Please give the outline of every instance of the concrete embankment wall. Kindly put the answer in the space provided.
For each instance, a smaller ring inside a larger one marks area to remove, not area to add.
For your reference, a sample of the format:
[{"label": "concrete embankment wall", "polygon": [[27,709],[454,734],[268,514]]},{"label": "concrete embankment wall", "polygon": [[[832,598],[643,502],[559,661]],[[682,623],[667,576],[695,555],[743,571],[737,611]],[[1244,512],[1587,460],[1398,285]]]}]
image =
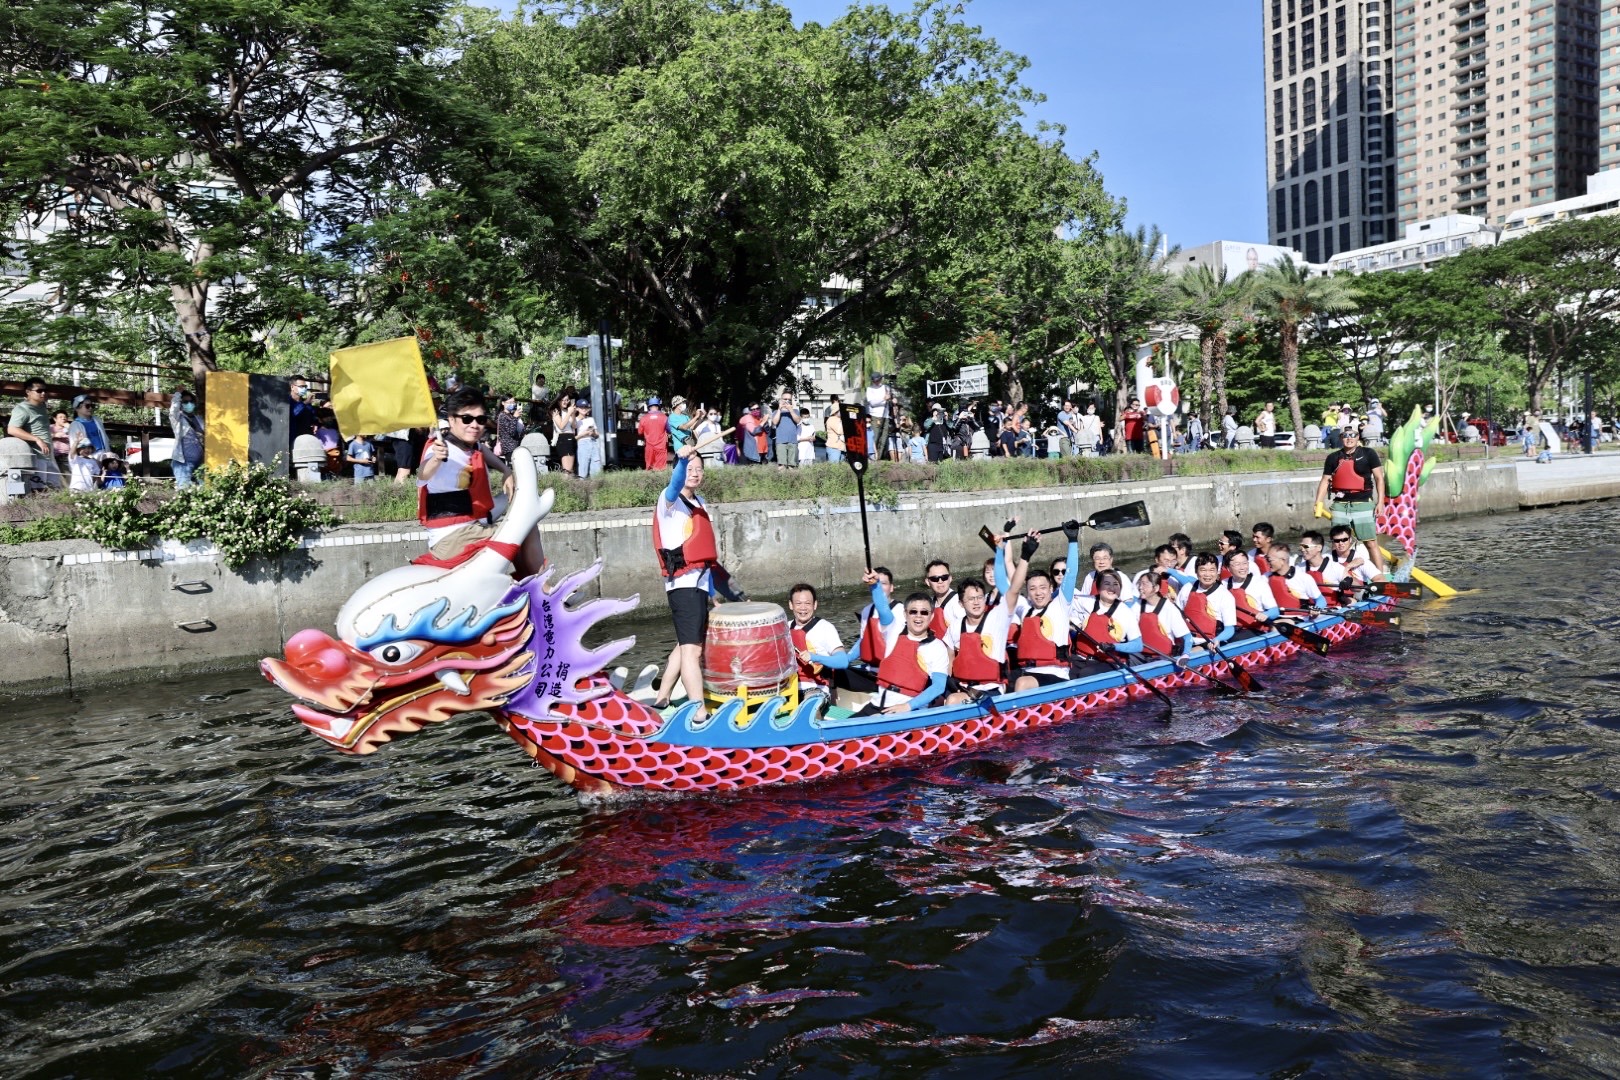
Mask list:
[{"label": "concrete embankment wall", "polygon": [[[413,526],[345,526],[306,541],[297,551],[239,572],[226,569],[207,542],[111,553],[83,540],[0,548],[0,691],[38,691],[233,666],[280,653],[287,638],[307,626],[331,630],[338,607],[366,580],[422,552],[424,535]],[[1222,530],[1270,520],[1285,537],[1311,526],[1316,473],[1192,477],[1075,488],[904,495],[896,508],[868,512],[873,559],[909,582],[920,580],[924,559],[939,557],[973,573],[988,552],[976,535],[982,524],[997,528],[1014,513],[1029,527],[1048,526],[1138,498],[1147,502],[1153,526],[1109,534],[1108,539],[1121,553],[1144,553],[1173,531],[1186,531],[1202,546]],[[859,515],[852,499],[734,504],[716,507],[722,559],[753,597],[783,600],[790,584],[805,580],[819,586],[857,582],[864,563]],[[655,604],[662,589],[653,559],[647,510],[561,515],[542,523],[549,558],[566,569],[604,560],[601,590],[611,596],[638,593]],[[1421,498],[1423,520],[1520,508],[1515,465],[1504,463],[1455,463],[1435,468]]]}]

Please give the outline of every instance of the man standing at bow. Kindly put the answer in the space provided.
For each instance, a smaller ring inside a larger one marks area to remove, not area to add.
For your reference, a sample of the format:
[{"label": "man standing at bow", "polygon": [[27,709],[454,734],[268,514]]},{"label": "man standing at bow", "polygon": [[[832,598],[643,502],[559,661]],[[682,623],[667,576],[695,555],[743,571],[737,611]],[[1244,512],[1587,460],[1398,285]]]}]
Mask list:
[{"label": "man standing at bow", "polygon": [[[1349,526],[1357,540],[1363,542],[1378,577],[1385,573],[1382,552],[1376,541],[1375,521],[1385,499],[1385,473],[1376,451],[1362,445],[1360,428],[1353,424],[1341,432],[1342,447],[1327,456],[1315,499],[1315,517],[1331,518],[1332,526]],[[1330,491],[1332,495],[1331,514],[1326,506]]]}]

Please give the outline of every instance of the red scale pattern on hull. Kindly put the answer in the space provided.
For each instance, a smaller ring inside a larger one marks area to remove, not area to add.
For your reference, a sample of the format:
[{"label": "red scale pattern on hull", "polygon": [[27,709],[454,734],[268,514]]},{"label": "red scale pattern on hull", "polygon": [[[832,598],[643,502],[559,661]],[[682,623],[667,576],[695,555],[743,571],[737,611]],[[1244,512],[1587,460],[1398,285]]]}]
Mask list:
[{"label": "red scale pattern on hull", "polygon": [[[1143,686],[1131,684],[1067,699],[910,731],[784,747],[720,749],[648,741],[601,724],[614,724],[615,703],[640,722],[644,707],[616,693],[592,703],[592,725],[571,720],[555,723],[524,721],[518,741],[533,740],[533,757],[563,779],[586,791],[614,788],[674,791],[729,790],[774,783],[796,783],[933,755],[964,750],[1009,734],[1063,722],[1087,711],[1150,695]],[[1301,651],[1297,645],[1284,641],[1241,657],[1244,667],[1281,663]],[[1200,678],[1186,671],[1153,679],[1155,685],[1167,689],[1202,683]],[[1336,644],[1360,634],[1362,626],[1342,622],[1321,632]],[[1215,670],[1231,675],[1223,663]]]}]

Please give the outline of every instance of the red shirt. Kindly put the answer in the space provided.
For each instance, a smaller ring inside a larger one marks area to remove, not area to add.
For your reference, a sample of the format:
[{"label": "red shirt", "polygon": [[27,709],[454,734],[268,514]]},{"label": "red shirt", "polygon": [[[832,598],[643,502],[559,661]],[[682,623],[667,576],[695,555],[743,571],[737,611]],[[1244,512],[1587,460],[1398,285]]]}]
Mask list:
[{"label": "red shirt", "polygon": [[1134,440],[1141,437],[1145,415],[1141,410],[1128,409],[1121,415],[1124,437],[1128,440]]}]

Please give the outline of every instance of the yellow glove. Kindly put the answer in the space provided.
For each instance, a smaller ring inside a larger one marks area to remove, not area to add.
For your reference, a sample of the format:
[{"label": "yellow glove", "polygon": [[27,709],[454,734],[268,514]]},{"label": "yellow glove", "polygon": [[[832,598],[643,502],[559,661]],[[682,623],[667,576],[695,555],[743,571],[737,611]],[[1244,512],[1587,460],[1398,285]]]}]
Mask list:
[{"label": "yellow glove", "polygon": [[1331,519],[1331,514],[1321,501],[1315,502],[1314,512],[1314,516],[1318,518]]}]

